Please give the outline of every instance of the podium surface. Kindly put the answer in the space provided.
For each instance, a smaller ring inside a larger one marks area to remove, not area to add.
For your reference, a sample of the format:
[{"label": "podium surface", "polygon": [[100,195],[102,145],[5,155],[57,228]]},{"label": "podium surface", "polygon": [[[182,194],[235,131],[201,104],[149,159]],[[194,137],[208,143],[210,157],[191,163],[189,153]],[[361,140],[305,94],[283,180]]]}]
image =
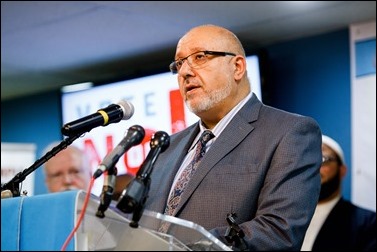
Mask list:
[{"label": "podium surface", "polygon": [[[112,202],[106,212],[104,218],[100,218],[95,215],[97,211],[100,201],[98,197],[91,194],[83,221],[66,249],[71,251],[76,250],[95,251],[99,250],[108,251],[133,251],[137,250],[152,251],[188,251],[192,250],[219,251],[232,251],[229,247],[224,244],[202,227],[194,223],[177,218],[146,210],[144,211],[137,228],[130,227],[131,218],[132,214],[125,214],[115,207],[116,201]],[[61,250],[65,241],[73,229],[83,209],[84,200],[86,195],[85,191],[68,191],[59,193],[54,193],[29,197],[25,196],[3,199],[1,201],[1,234],[1,250],[15,251],[20,250]],[[160,227],[167,223],[171,226],[168,233],[162,233],[158,231]]]}]

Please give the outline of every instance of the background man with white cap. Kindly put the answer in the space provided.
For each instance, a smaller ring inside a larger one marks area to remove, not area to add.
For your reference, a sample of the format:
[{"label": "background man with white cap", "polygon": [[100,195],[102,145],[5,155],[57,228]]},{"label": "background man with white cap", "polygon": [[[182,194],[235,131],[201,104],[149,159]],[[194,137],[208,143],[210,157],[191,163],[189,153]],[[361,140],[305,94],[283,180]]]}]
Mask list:
[{"label": "background man with white cap", "polygon": [[308,229],[302,247],[302,251],[328,250],[357,251],[376,251],[376,213],[359,207],[342,198],[341,191],[341,180],[346,175],[347,169],[342,148],[335,140],[323,134],[322,139],[322,149],[323,161],[320,169],[321,181],[321,190],[318,203],[315,212]]}]

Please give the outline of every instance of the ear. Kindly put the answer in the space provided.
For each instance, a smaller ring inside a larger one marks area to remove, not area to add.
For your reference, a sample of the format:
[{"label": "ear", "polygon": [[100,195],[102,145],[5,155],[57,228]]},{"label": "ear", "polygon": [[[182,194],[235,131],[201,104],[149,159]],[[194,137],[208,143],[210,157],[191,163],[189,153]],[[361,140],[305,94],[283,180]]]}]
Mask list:
[{"label": "ear", "polygon": [[344,178],[347,172],[347,168],[344,164],[340,166],[340,174],[341,178]]},{"label": "ear", "polygon": [[239,81],[240,80],[243,78],[246,73],[246,61],[245,57],[244,57],[240,55],[235,55],[233,59],[235,68],[234,76],[235,80]]}]

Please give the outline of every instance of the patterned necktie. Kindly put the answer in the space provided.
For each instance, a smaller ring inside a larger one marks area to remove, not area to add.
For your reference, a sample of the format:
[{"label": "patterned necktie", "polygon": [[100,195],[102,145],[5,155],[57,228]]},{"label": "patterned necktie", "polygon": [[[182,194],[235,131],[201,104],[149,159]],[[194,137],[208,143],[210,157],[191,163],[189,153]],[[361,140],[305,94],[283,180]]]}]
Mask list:
[{"label": "patterned necktie", "polygon": [[193,160],[184,169],[176,183],[174,188],[171,193],[165,210],[165,215],[173,215],[175,210],[179,203],[181,199],[182,194],[190,179],[194,173],[198,166],[201,160],[205,153],[205,148],[204,148],[208,141],[214,137],[214,134],[209,130],[205,130],[202,134],[198,142]]}]

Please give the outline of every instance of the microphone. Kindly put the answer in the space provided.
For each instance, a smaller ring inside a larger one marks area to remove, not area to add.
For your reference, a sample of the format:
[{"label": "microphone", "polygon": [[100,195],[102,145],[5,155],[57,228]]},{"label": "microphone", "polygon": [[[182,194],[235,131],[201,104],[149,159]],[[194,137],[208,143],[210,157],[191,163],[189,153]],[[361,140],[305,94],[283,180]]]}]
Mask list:
[{"label": "microphone", "polygon": [[131,103],[124,100],[120,100],[117,104],[112,104],[104,108],[99,110],[95,113],[84,117],[66,124],[62,127],[61,131],[63,135],[67,136],[71,136],[80,135],[83,133],[88,132],[94,128],[100,126],[107,126],[108,124],[120,122],[118,121],[123,120],[127,120],[131,118],[134,112],[134,107]]},{"label": "microphone", "polygon": [[97,170],[96,171],[93,175],[94,179],[98,178],[102,173],[110,169],[115,166],[116,163],[122,155],[132,147],[141,143],[145,135],[145,131],[142,126],[136,125],[132,125],[126,132],[125,136],[121,141],[111,152],[107,154],[103,160],[99,165]]},{"label": "microphone", "polygon": [[125,213],[129,213],[133,212],[132,222],[130,222],[130,226],[135,228],[138,227],[138,222],[141,218],[145,202],[148,196],[149,189],[150,185],[150,175],[152,171],[155,162],[160,153],[164,152],[169,146],[170,142],[170,138],[167,133],[162,131],[157,131],[152,137],[150,143],[151,148],[146,158],[142,164],[135,177],[123,192],[120,198],[116,207]]},{"label": "microphone", "polygon": [[229,226],[226,231],[225,236],[225,238],[228,243],[232,243],[231,249],[235,251],[249,251],[248,245],[247,244],[245,240],[244,241],[245,234],[244,232],[236,222],[234,218],[237,217],[236,213],[229,213],[231,214],[227,214],[226,220],[227,220]]},{"label": "microphone", "polygon": [[145,160],[138,171],[135,177],[139,177],[143,179],[149,177],[152,171],[153,166],[159,154],[163,152],[169,147],[170,143],[170,139],[169,135],[165,132],[161,131],[157,131],[152,137],[150,142],[150,146],[151,148]]}]

